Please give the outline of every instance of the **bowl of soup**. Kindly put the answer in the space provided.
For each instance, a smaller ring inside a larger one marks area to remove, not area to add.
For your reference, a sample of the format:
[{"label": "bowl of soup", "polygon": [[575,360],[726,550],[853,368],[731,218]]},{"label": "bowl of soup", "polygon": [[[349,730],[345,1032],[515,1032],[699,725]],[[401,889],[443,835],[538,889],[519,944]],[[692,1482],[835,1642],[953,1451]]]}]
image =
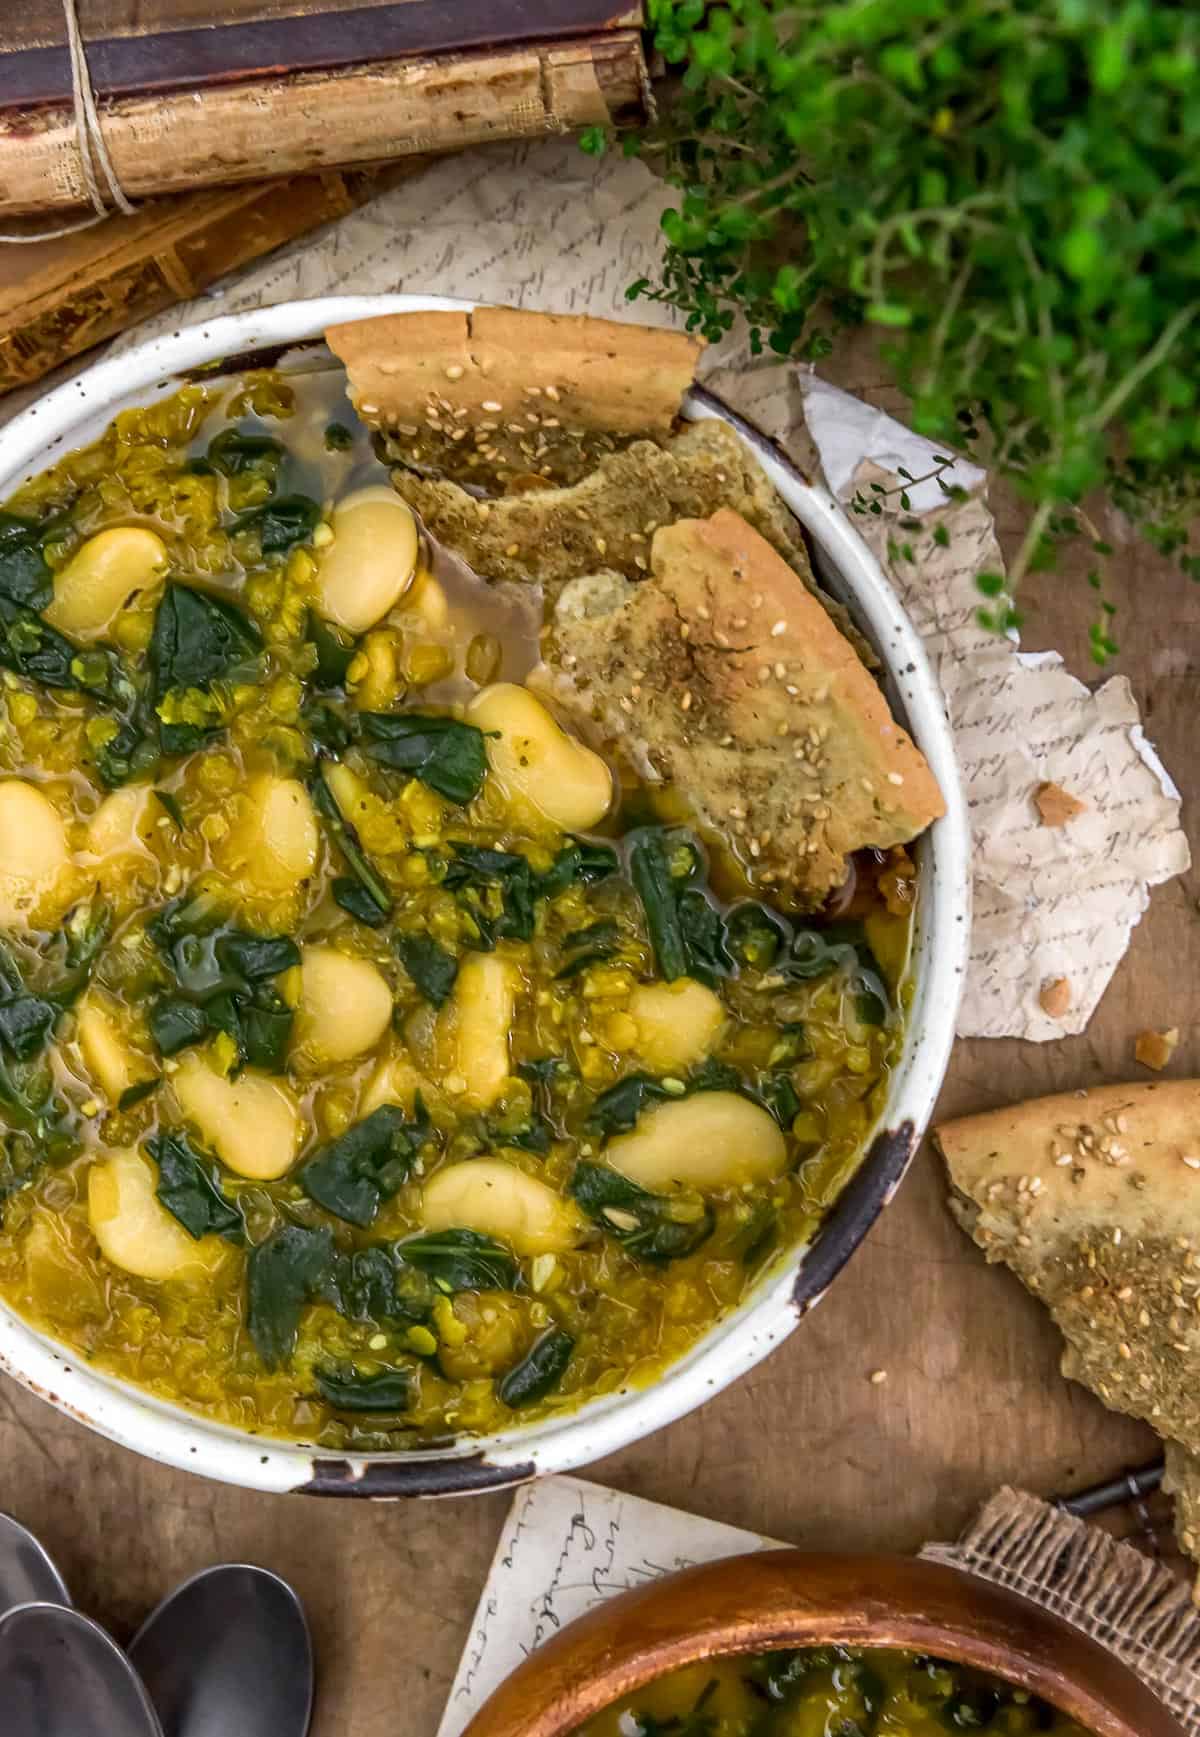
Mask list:
[{"label": "bowl of soup", "polygon": [[[818,1299],[898,1185],[932,1108],[951,1045],[968,929],[967,832],[944,712],[921,648],[878,568],[831,498],[699,388],[685,396],[671,441],[644,449],[645,486],[739,486],[775,548],[734,514],[687,522],[739,579],[745,546],[773,579],[782,545],[807,572],[838,682],[858,683],[896,766],[856,800],[886,842],[919,774],[939,794],[938,818],[910,844],[854,849],[828,896],[802,910],[762,873],[772,845],[731,812],[728,835],[697,820],[685,778],[655,780],[653,752],[616,754],[545,675],[548,635],[589,634],[598,591],[645,603],[601,534],[575,560],[572,600],[531,578],[570,544],[546,464],[494,500],[473,483],[437,497],[426,458],[398,465],[394,451],[322,334],[385,317],[446,318],[465,304],[395,296],[301,303],[210,321],[99,363],[19,416],[0,436],[0,1126],[0,1363],[19,1379],[113,1439],[176,1465],[258,1488],[385,1496],[485,1489],[587,1462],[683,1414],[766,1355]],[[661,549],[629,448],[605,435],[601,457],[626,479],[615,506],[628,574],[641,578]],[[828,725],[786,725],[787,776],[827,852],[840,820],[819,795]],[[561,419],[548,385],[510,439],[535,464]],[[756,681],[795,696],[782,614]],[[508,510],[543,529],[521,549],[491,535]],[[428,422],[449,451],[462,425],[431,395]],[[485,398],[472,451],[492,458],[498,439]],[[692,745],[691,690],[679,693],[678,754]],[[656,678],[626,667],[628,713]]]},{"label": "bowl of soup", "polygon": [[766,1737],[858,1737],[867,1731],[896,1737],[939,1737],[947,1731],[979,1731],[998,1737],[1180,1737],[1180,1728],[1158,1698],[1124,1663],[1078,1630],[1018,1594],[947,1566],[897,1557],[819,1555],[774,1549],[686,1570],[600,1604],[529,1655],[474,1716],[463,1737]]}]

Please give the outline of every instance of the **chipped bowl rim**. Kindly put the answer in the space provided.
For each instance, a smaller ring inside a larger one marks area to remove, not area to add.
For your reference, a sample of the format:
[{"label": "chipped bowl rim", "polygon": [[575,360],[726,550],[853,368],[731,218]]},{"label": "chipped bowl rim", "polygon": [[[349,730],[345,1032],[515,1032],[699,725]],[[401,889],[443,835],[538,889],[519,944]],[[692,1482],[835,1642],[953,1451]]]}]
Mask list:
[{"label": "chipped bowl rim", "polygon": [[[755,453],[778,493],[805,528],[822,581],[848,605],[884,661],[886,690],[941,785],[948,812],[922,837],[917,852],[920,889],[906,1039],[883,1113],[856,1172],[809,1244],[786,1251],[743,1300],[649,1387],[623,1389],[532,1424],[439,1447],[372,1456],[335,1458],[311,1445],[282,1441],[214,1423],[92,1367],[0,1303],[0,1368],[56,1407],[114,1442],[169,1465],[258,1491],[385,1497],[470,1493],[574,1469],[639,1440],[696,1408],[765,1358],[815,1305],[893,1197],[927,1126],[948,1063],[967,960],[970,910],[970,832],[943,700],[921,642],[875,558],[827,489],[811,484],[779,447],[701,386],[689,392],[682,410],[688,420],[715,414],[730,423]],[[337,366],[322,342],[329,325],[391,313],[470,309],[474,302],[427,295],[329,296],[224,315],[145,340],[91,365],[23,410],[0,433],[0,499],[68,451],[96,438],[118,410],[164,397],[193,377],[269,365]]]}]

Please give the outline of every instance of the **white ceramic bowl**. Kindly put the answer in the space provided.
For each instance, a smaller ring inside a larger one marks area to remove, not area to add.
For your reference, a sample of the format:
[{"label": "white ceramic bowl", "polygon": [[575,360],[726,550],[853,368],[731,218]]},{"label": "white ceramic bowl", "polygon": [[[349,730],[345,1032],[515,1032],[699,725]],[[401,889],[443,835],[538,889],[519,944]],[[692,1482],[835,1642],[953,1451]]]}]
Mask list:
[{"label": "white ceramic bowl", "polygon": [[[966,958],[969,926],[969,833],[942,699],[920,643],[878,565],[827,490],[809,485],[776,447],[700,389],[684,404],[687,417],[722,415],[749,441],[779,493],[807,531],[822,580],[851,610],[885,662],[889,697],[927,758],[946,798],[947,812],[917,848],[921,895],[914,951],[915,987],[903,1056],[893,1075],[888,1103],[860,1167],[808,1249],[793,1249],[768,1270],[752,1294],[650,1388],[604,1396],[567,1415],[441,1449],[347,1460],[211,1423],[94,1369],[0,1305],[0,1366],[30,1389],[115,1442],[172,1465],[254,1489],[379,1497],[459,1493],[503,1486],[596,1460],[682,1416],[753,1367],[791,1332],[824,1291],[892,1197],[925,1130],[949,1057]],[[284,304],[190,326],[94,365],[16,417],[0,435],[0,499],[66,451],[96,439],[117,411],[169,395],[191,369],[228,359],[238,367],[330,361],[320,338],[326,325],[384,313],[470,306],[444,297],[399,296],[330,298]]]}]

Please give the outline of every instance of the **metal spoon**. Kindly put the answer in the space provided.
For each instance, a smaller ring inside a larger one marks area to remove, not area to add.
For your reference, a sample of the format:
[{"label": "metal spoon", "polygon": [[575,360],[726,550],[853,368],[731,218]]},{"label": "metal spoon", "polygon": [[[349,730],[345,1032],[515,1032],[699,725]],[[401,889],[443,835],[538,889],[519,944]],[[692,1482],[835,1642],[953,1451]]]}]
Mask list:
[{"label": "metal spoon", "polygon": [[8,1514],[0,1512],[0,1616],[14,1607],[32,1603],[45,1603],[70,1607],[72,1601],[64,1580],[57,1567],[41,1543],[29,1530]]},{"label": "metal spoon", "polygon": [[75,1610],[36,1601],[16,1607],[0,1618],[0,1688],[4,1703],[3,1737],[112,1737],[163,1737],[162,1729],[142,1685],[121,1649],[99,1625]]},{"label": "metal spoon", "polygon": [[276,1575],[252,1565],[228,1564],[201,1571],[178,1587],[148,1617],[128,1648],[129,1656],[146,1685],[168,1737],[299,1737],[305,1737],[311,1717],[314,1677],[311,1641],[302,1605],[291,1587]]}]

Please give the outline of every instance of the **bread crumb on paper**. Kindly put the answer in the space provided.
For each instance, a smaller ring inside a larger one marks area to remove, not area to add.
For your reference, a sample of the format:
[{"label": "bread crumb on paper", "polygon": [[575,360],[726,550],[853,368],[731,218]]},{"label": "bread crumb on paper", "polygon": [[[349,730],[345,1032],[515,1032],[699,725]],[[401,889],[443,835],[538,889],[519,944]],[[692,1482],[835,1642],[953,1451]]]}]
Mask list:
[{"label": "bread crumb on paper", "polygon": [[1065,1016],[1071,1005],[1072,998],[1070,981],[1065,976],[1046,980],[1043,984],[1039,994],[1039,1003],[1043,1011],[1051,1018],[1060,1019]]},{"label": "bread crumb on paper", "polygon": [[1165,1031],[1145,1030],[1136,1036],[1134,1048],[1135,1058],[1138,1063],[1155,1071],[1162,1071],[1170,1061],[1179,1042],[1179,1028],[1171,1028]]},{"label": "bread crumb on paper", "polygon": [[1034,799],[1043,827],[1061,828],[1088,808],[1088,804],[1072,794],[1059,784],[1052,782],[1042,782],[1036,789]]}]

